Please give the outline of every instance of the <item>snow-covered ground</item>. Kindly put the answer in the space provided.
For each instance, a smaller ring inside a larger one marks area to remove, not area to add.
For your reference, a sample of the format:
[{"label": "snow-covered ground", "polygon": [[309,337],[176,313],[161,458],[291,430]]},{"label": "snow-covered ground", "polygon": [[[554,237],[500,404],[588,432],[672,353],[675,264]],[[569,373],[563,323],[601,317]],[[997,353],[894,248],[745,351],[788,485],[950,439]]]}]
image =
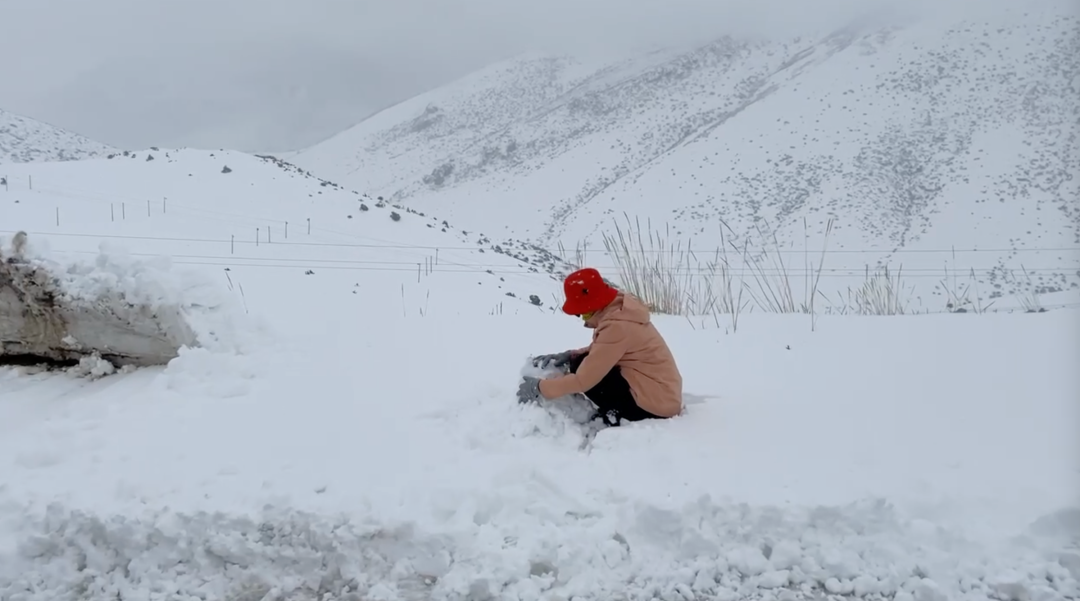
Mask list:
[{"label": "snow-covered ground", "polygon": [[549,272],[567,269],[545,253],[522,243],[495,247],[484,233],[460,228],[438,217],[401,209],[318,178],[286,163],[237,152],[161,149],[121,153],[112,158],[63,163],[8,165],[8,187],[0,187],[0,237],[26,229],[31,240],[61,254],[90,260],[102,244],[122,247],[140,259],[169,255],[175,264],[204,267],[241,296],[251,311],[302,301],[295,311],[320,310],[303,296],[280,296],[279,287],[304,288],[315,298],[347,295],[355,310],[378,314],[487,313],[549,310],[562,284]]},{"label": "snow-covered ground", "polygon": [[[0,164],[33,162],[78,160],[105,155],[117,150],[106,145],[83,136],[18,114],[0,110]],[[0,173],[0,177],[6,177],[8,173]]]},{"label": "snow-covered ground", "polygon": [[1078,363],[1077,312],[876,318],[823,317],[813,333],[805,317],[747,316],[734,336],[673,318],[657,320],[685,371],[687,413],[673,420],[601,431],[584,450],[579,427],[557,413],[517,405],[512,395],[526,355],[584,343],[588,334],[571,318],[547,315],[407,318],[352,310],[347,298],[313,298],[303,290],[283,285],[276,293],[319,310],[263,314],[272,326],[236,334],[262,337],[239,352],[192,349],[167,367],[93,381],[0,370],[0,541],[0,597],[14,601],[134,599],[627,599],[783,598],[818,591],[911,599],[1067,599],[1080,594],[1078,392],[1072,372]]},{"label": "snow-covered ground", "polygon": [[[170,365],[96,379],[0,367],[0,599],[6,601],[205,600],[355,600],[789,599],[851,596],[898,599],[1076,599],[1080,592],[1080,390],[1077,383],[1079,310],[889,317],[742,314],[734,333],[728,319],[656,318],[684,373],[687,410],[680,418],[601,431],[589,442],[578,424],[554,408],[518,405],[513,396],[527,356],[585,344],[589,334],[577,320],[546,311],[559,284],[505,255],[487,253],[489,275],[472,263],[466,271],[412,271],[444,238],[460,246],[462,234],[428,226],[431,218],[403,213],[399,222],[374,207],[360,214],[357,196],[270,162],[238,154],[162,151],[106,161],[34,166],[34,189],[0,199],[0,227],[30,229],[33,252],[101,267],[82,271],[85,281],[103,280],[204,312],[197,329],[206,347],[186,349]],[[543,308],[505,297],[507,282],[545,296]],[[410,261],[409,271],[367,269],[367,261]],[[269,225],[275,242],[255,244],[255,228]],[[289,240],[275,228],[289,220]]]}]

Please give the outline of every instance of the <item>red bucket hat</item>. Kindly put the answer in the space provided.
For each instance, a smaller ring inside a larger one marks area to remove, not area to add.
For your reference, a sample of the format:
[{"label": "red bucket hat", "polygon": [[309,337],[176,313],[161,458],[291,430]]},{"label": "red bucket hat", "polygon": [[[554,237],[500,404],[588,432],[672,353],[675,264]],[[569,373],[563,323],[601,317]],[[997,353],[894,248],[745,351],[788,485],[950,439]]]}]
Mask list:
[{"label": "red bucket hat", "polygon": [[566,300],[563,306],[563,311],[568,314],[577,316],[598,311],[608,306],[618,296],[618,291],[606,283],[596,269],[590,268],[584,268],[568,275],[564,281],[564,291]]}]

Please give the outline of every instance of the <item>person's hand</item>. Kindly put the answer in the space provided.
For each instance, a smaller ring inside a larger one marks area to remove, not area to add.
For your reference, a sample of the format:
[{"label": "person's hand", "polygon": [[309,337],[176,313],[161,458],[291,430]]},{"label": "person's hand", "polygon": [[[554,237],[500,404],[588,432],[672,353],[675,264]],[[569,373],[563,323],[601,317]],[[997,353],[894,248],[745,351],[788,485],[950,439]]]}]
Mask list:
[{"label": "person's hand", "polygon": [[560,368],[567,366],[571,359],[571,351],[563,351],[563,352],[538,356],[533,359],[533,366],[538,368],[545,369],[549,367]]},{"label": "person's hand", "polygon": [[523,381],[519,386],[517,394],[519,403],[524,404],[538,401],[542,396],[539,389],[539,385],[540,379],[534,377],[524,376]]}]

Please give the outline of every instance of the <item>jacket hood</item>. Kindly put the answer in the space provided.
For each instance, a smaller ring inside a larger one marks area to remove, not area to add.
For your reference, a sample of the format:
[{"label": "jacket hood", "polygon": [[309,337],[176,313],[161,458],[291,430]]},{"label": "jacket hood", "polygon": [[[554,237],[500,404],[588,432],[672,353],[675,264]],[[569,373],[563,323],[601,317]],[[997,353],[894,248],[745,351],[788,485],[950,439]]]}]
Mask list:
[{"label": "jacket hood", "polygon": [[586,322],[587,327],[595,328],[603,321],[622,321],[645,325],[650,322],[650,311],[644,303],[632,295],[620,291],[614,301]]}]

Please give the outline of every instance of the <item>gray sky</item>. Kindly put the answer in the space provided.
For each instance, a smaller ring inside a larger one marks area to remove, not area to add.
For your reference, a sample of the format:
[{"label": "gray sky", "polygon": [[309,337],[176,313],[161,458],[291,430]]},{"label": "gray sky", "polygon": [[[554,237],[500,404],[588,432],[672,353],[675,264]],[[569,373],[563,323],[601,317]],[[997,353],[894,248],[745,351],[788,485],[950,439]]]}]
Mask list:
[{"label": "gray sky", "polygon": [[620,54],[639,47],[695,43],[726,34],[786,36],[839,26],[866,14],[889,20],[909,18],[932,10],[983,9],[990,0],[548,0],[0,0],[0,57],[0,106],[121,147],[173,146],[228,147],[251,151],[281,151],[307,146],[354,124],[375,110],[454,79],[487,64],[527,51]]}]

